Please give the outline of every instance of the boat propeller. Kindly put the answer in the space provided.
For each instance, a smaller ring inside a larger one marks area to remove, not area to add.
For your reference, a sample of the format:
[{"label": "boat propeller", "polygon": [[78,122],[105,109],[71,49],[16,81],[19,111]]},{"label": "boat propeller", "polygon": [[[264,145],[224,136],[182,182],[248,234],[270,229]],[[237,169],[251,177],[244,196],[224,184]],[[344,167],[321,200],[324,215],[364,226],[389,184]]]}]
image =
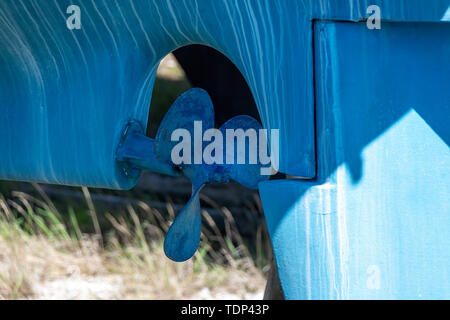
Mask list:
[{"label": "boat propeller", "polygon": [[[201,89],[195,88],[189,90],[180,96],[173,104],[163,119],[157,132],[155,139],[146,137],[139,123],[132,121],[127,125],[117,151],[117,159],[126,173],[131,176],[138,174],[143,169],[175,176],[186,176],[192,183],[192,194],[190,199],[174,220],[165,237],[164,248],[166,255],[171,259],[178,262],[187,260],[194,255],[200,242],[201,232],[201,210],[199,193],[206,184],[214,182],[226,183],[233,180],[249,188],[257,189],[258,183],[269,177],[261,174],[262,165],[259,160],[258,153],[261,146],[266,148],[267,144],[254,143],[252,148],[251,138],[241,138],[241,148],[235,144],[238,134],[232,136],[240,130],[240,134],[252,131],[258,134],[262,128],[261,123],[249,116],[236,116],[229,120],[218,129],[214,129],[214,110],[212,102],[207,92]],[[203,141],[210,141],[207,147],[203,149]]]}]

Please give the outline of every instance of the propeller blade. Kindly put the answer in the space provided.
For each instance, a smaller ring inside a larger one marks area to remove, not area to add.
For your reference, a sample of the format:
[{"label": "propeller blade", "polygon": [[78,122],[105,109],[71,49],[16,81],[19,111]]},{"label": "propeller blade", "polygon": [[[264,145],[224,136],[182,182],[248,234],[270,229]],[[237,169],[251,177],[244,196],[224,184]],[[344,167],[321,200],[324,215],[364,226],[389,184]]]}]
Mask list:
[{"label": "propeller blade", "polygon": [[[178,97],[164,117],[157,132],[155,140],[155,155],[158,160],[164,163],[168,163],[172,164],[171,154],[173,147],[179,143],[179,141],[171,141],[171,136],[176,129],[184,129],[188,130],[193,140],[195,136],[194,131],[194,121],[200,121],[203,129],[214,128],[214,110],[212,102],[209,95],[204,89],[194,88],[187,91]],[[194,151],[192,148],[191,153],[192,164],[194,161]],[[204,132],[200,132],[200,140]]]},{"label": "propeller blade", "polygon": [[[255,119],[249,116],[242,115],[234,117],[226,122],[220,129],[225,139],[224,149],[225,155],[225,164],[229,177],[239,183],[249,188],[256,189],[259,182],[266,180],[269,176],[262,175],[260,170],[262,166],[259,160],[259,130],[263,128],[260,123]],[[227,138],[227,129],[233,129],[236,134],[240,133],[236,130],[244,130],[240,134],[244,134],[248,129],[254,129],[248,132],[251,138],[244,135],[245,141],[245,146],[244,150],[240,150],[238,140],[236,138],[231,141]],[[233,164],[227,164],[226,159],[233,159]],[[231,143],[234,145],[232,149],[227,147],[226,143]],[[242,163],[238,162],[240,158]]]},{"label": "propeller blade", "polygon": [[167,232],[164,243],[164,250],[167,257],[176,262],[182,262],[191,258],[195,253],[200,242],[201,230],[201,217],[199,193],[203,185],[200,185],[200,187],[194,188],[193,193],[189,201],[179,214],[176,217],[173,223]]}]

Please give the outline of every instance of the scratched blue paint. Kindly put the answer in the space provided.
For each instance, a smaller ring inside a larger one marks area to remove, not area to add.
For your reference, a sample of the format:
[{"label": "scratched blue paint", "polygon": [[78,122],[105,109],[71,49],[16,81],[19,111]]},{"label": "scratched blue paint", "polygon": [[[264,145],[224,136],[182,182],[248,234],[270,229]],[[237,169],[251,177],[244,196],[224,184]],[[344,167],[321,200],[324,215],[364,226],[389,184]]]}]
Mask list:
[{"label": "scratched blue paint", "polygon": [[[280,160],[280,166],[284,171],[307,177],[315,176],[313,125],[313,108],[311,50],[306,50],[305,43],[311,43],[311,24],[305,17],[305,8],[296,1],[212,1],[208,0],[186,1],[142,1],[119,0],[115,1],[39,0],[1,0],[0,5],[0,106],[4,111],[0,116],[0,122],[9,124],[0,128],[0,149],[5,154],[0,159],[0,177],[4,179],[25,180],[115,188],[131,188],[137,179],[129,179],[115,161],[115,151],[120,140],[122,128],[132,119],[139,121],[145,129],[154,80],[159,61],[176,48],[193,43],[209,45],[219,50],[229,57],[243,73],[252,89],[266,128],[286,128],[281,135],[280,153],[285,155]],[[81,30],[67,30],[65,9],[72,4],[80,5],[82,24]],[[297,119],[303,119],[305,124],[297,127]]]},{"label": "scratched blue paint", "polygon": [[318,178],[314,181],[288,180],[264,182],[260,187],[264,208],[285,295],[291,299],[450,299],[450,117],[450,24],[410,23],[382,23],[382,30],[368,30],[364,23],[351,23],[317,22],[315,28]]},{"label": "scratched blue paint", "polygon": [[[72,0],[1,0],[0,5],[0,106],[5,111],[0,116],[1,125],[0,132],[0,149],[5,154],[0,159],[0,177],[4,179],[41,181],[51,183],[117,188],[132,188],[137,181],[126,176],[116,162],[114,154],[121,137],[121,129],[131,120],[136,120],[145,128],[154,80],[159,61],[168,53],[181,46],[196,43],[212,46],[230,58],[242,72],[254,95],[264,126],[268,129],[280,129],[280,170],[285,173],[310,178],[315,176],[313,76],[312,41],[312,19],[360,20],[366,16],[367,1],[238,0],[187,0],[183,1],[141,0],[90,1]],[[413,0],[409,1],[369,1],[380,6],[386,20],[440,21],[448,6],[448,0]],[[66,10],[69,5],[80,5],[82,24],[81,30],[68,30],[66,26]]]},{"label": "scratched blue paint", "polygon": [[[0,178],[123,189],[133,187],[140,174],[132,174],[116,156],[126,125],[133,122],[144,131],[158,62],[173,49],[193,43],[211,46],[227,55],[242,72],[253,94],[265,128],[280,129],[280,172],[315,180],[270,181],[261,184],[261,193],[284,290],[288,298],[448,298],[449,157],[448,152],[449,51],[448,0],[366,0],[187,0],[183,1],[133,0],[1,0],[0,6]],[[367,18],[366,7],[379,4],[383,21],[381,30],[367,30],[361,20]],[[65,9],[70,5],[80,5],[82,17],[82,30],[67,30]],[[323,24],[317,20],[348,22]]]},{"label": "scratched blue paint", "polygon": [[[5,110],[0,119],[2,124],[0,148],[5,154],[0,160],[0,177],[4,179],[29,180],[64,184],[119,188],[131,188],[137,180],[128,178],[115,160],[114,152],[120,140],[122,128],[131,120],[137,120],[145,129],[150,97],[159,60],[176,48],[193,43],[200,43],[214,47],[229,57],[243,73],[253,93],[265,127],[269,129],[280,129],[280,170],[289,174],[311,178],[316,174],[313,119],[314,111],[313,104],[312,19],[359,20],[366,16],[367,1],[305,1],[291,0],[241,1],[203,0],[169,1],[150,0],[140,1],[123,0],[109,1],[69,1],[3,0],[0,4],[0,88],[0,106]],[[439,21],[447,9],[449,1],[424,1],[414,0],[407,3],[396,1],[371,1],[380,6],[386,19],[399,20]],[[65,9],[70,5],[80,5],[83,24],[81,30],[67,30]]]}]

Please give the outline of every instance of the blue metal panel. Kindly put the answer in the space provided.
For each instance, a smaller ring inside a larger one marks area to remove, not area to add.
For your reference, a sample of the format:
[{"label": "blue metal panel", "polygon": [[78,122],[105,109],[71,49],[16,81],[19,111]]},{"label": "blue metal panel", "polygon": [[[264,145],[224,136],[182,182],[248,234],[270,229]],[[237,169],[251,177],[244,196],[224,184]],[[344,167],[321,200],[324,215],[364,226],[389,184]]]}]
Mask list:
[{"label": "blue metal panel", "polygon": [[265,182],[260,185],[261,194],[282,283],[287,299],[450,299],[450,125],[450,25],[441,23],[383,23],[381,30],[367,30],[365,23],[348,23],[319,22],[315,26],[318,181],[289,180]]}]

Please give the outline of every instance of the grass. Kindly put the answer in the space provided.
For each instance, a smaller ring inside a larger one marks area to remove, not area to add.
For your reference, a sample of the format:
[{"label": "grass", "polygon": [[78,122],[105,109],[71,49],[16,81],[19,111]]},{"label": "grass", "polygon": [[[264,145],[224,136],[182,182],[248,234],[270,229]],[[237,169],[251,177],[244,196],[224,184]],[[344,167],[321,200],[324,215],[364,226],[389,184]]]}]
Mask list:
[{"label": "grass", "polygon": [[222,235],[206,210],[202,212],[209,226],[204,231],[198,253],[186,263],[175,263],[166,258],[163,251],[163,236],[170,222],[164,220],[161,212],[142,203],[135,207],[128,205],[128,218],[116,217],[110,213],[103,213],[111,225],[106,232],[99,229],[97,214],[88,189],[83,188],[93,225],[97,225],[94,233],[85,233],[80,228],[75,212],[71,208],[61,214],[48,197],[40,199],[21,192],[12,192],[10,199],[0,197],[0,299],[66,298],[87,299],[119,298],[124,299],[178,299],[228,297],[243,298],[262,291],[265,283],[263,270],[254,263],[262,258],[253,259],[238,232],[230,212],[223,208],[226,224],[226,234]]}]

